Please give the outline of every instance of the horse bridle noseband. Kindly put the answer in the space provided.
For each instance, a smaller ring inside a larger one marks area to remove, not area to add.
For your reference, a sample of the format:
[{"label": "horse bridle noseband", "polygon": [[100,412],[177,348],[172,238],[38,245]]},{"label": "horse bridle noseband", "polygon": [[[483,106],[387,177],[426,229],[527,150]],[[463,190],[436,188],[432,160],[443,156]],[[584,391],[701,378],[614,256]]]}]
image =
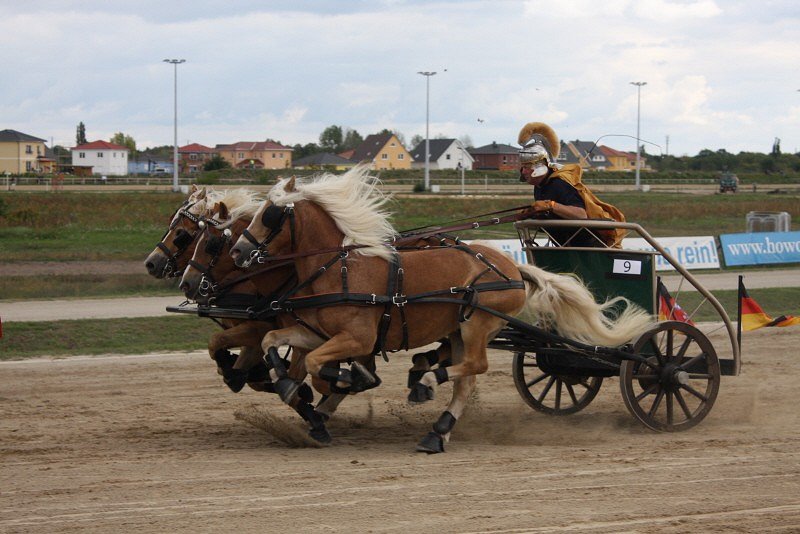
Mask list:
[{"label": "horse bridle noseband", "polygon": [[193,259],[188,260],[187,264],[200,272],[202,274],[198,289],[198,293],[202,296],[206,297],[217,291],[217,283],[214,279],[212,272],[226,246],[230,244],[232,233],[230,228],[225,228],[220,236],[210,234],[211,227],[217,228],[221,223],[213,219],[203,219],[198,222],[199,234],[202,230],[209,234],[208,242],[206,243],[205,250],[207,254],[211,255],[211,259],[208,265],[203,265]]},{"label": "horse bridle noseband", "polygon": [[241,235],[256,248],[251,253],[250,261],[256,260],[259,263],[264,263],[268,254],[267,246],[279,235],[283,228],[287,219],[289,220],[290,228],[290,240],[291,251],[295,250],[295,216],[294,203],[288,203],[282,208],[274,204],[266,207],[261,217],[261,222],[263,226],[269,230],[269,234],[260,242],[248,229],[244,229]]}]

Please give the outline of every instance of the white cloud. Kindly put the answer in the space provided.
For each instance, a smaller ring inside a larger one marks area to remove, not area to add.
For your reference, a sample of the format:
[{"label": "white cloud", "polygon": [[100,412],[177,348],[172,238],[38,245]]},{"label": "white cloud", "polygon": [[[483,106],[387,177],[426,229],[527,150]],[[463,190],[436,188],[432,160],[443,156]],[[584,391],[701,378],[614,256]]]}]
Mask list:
[{"label": "white cloud", "polygon": [[488,2],[313,2],[277,0],[268,6],[252,0],[234,1],[222,14],[215,2],[197,1],[191,14],[154,0],[133,3],[66,0],[41,0],[35,3],[0,4],[0,60],[7,75],[0,78],[0,128],[12,128],[41,137],[73,137],[77,121],[84,121],[91,138],[124,131],[140,141],[167,144],[172,142],[173,69],[160,61],[167,56],[188,59],[178,68],[179,138],[208,144],[270,137],[291,144],[316,141],[321,130],[332,123],[350,127],[365,135],[386,128],[398,128],[408,139],[425,129],[425,80],[415,72],[430,69],[441,73],[431,79],[430,103],[432,132],[454,137],[469,135],[477,145],[513,141],[521,124],[534,119],[552,123],[563,138],[594,139],[606,133],[635,133],[636,93],[629,81],[648,81],[642,92],[642,132],[655,140],[670,134],[675,150],[694,153],[704,147],[727,144],[758,149],[779,132],[787,146],[800,145],[800,123],[785,120],[800,98],[797,75],[800,11],[795,2],[771,0],[768,6],[738,0],[722,3],[709,0],[649,0]]}]

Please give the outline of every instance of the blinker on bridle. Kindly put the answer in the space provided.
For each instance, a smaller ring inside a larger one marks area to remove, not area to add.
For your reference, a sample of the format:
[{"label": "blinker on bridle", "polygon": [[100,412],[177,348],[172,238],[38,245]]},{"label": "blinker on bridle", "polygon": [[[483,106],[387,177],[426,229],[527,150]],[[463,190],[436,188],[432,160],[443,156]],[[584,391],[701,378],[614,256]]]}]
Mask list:
[{"label": "blinker on bridle", "polygon": [[261,222],[263,226],[269,230],[268,235],[261,241],[251,234],[248,229],[243,230],[242,236],[255,247],[251,254],[251,260],[258,258],[259,263],[263,262],[262,258],[267,255],[267,247],[279,234],[283,228],[287,219],[289,220],[290,228],[291,250],[294,251],[295,245],[295,228],[294,203],[288,203],[283,207],[272,204],[266,207],[261,217]]},{"label": "blinker on bridle", "polygon": [[[207,219],[203,216],[196,216],[188,210],[198,202],[191,202],[187,200],[173,213],[171,224],[156,246],[164,253],[167,259],[164,269],[165,276],[174,277],[181,275],[177,267],[177,261],[181,256],[195,240],[206,223],[215,226],[219,226],[219,222],[212,219]],[[173,244],[176,249],[174,253],[163,241],[169,233],[174,230],[182,218],[186,218],[195,224],[199,228],[195,231],[190,233],[183,229],[178,229],[176,235],[173,239]]]},{"label": "blinker on bridle", "polygon": [[[213,276],[212,271],[222,254],[225,248],[231,241],[232,232],[230,228],[225,228],[220,236],[213,235],[209,234],[208,240],[204,248],[205,253],[210,255],[211,259],[208,265],[203,265],[191,259],[187,263],[202,274],[198,289],[198,293],[202,296],[207,297],[212,293],[216,292],[217,284]],[[198,222],[198,228],[202,231],[207,231],[212,226],[216,228],[222,223],[212,219],[205,219]]]}]

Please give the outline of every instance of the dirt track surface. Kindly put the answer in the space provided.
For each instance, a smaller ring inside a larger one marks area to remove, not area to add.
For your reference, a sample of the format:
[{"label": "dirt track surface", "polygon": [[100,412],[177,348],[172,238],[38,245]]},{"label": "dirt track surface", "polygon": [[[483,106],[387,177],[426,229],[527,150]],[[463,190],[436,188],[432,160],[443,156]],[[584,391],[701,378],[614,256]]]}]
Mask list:
[{"label": "dirt track surface", "polygon": [[[428,431],[450,396],[450,385],[441,386],[435,400],[417,408],[405,404],[405,374],[409,359],[401,352],[388,364],[379,362],[382,387],[346,400],[329,425],[335,440],[330,447],[291,449],[271,435],[234,418],[234,412],[254,404],[292,426],[298,418],[274,396],[249,390],[234,395],[224,387],[207,356],[199,353],[43,360],[0,363],[0,398],[4,410],[0,426],[0,531],[9,532],[471,532],[797,532],[800,528],[800,413],[795,402],[800,371],[800,327],[757,330],[744,334],[744,368],[740,377],[724,377],[718,399],[709,417],[693,430],[676,434],[656,434],[646,430],[624,409],[616,379],[607,379],[597,399],[580,414],[555,419],[528,409],[512,386],[509,354],[492,351],[490,373],[479,378],[477,395],[454,431],[446,453],[430,456],[413,452],[416,441]],[[725,343],[715,334],[717,349]]]}]

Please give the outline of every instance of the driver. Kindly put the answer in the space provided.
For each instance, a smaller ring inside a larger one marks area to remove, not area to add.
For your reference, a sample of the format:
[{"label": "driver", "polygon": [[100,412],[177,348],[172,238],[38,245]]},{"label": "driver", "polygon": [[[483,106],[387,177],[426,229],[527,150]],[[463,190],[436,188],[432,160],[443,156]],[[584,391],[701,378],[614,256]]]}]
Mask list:
[{"label": "driver", "polygon": [[[552,127],[540,122],[532,122],[525,125],[519,133],[520,180],[534,186],[534,201],[527,213],[530,218],[561,219],[586,219],[590,217],[624,221],[624,215],[612,206],[602,202],[581,182],[582,169],[579,165],[573,164],[562,165],[555,163],[561,148],[559,140]],[[556,242],[563,246],[588,247],[602,246],[598,239],[585,229],[553,227],[546,229]],[[614,230],[597,232],[609,246],[618,246],[621,239]]]}]

